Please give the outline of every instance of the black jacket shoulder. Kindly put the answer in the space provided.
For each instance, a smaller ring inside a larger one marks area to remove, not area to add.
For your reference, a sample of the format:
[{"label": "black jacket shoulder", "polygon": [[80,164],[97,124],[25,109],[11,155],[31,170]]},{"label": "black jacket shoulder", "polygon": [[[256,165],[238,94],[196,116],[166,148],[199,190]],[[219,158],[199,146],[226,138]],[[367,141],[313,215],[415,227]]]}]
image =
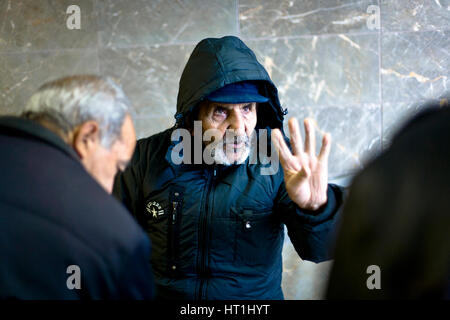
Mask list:
[{"label": "black jacket shoulder", "polygon": [[[107,193],[88,173],[74,154],[65,149],[64,142],[43,127],[37,127],[24,120],[16,120],[2,126],[4,119],[0,119],[0,174],[2,178],[0,182],[0,232],[10,245],[0,243],[0,254],[3,258],[0,270],[0,298],[46,299],[68,299],[91,298],[95,299],[118,298],[150,298],[152,294],[150,266],[148,262],[150,251],[150,244],[148,238],[122,205]],[[81,290],[69,290],[66,281],[70,275],[65,271],[72,265],[79,266],[81,273]]]}]

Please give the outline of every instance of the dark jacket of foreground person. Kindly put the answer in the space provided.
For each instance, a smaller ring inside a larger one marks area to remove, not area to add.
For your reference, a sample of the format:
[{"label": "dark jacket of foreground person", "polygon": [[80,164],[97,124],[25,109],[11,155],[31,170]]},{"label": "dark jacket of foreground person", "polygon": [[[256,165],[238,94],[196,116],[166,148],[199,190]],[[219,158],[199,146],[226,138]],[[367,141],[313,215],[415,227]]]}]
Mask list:
[{"label": "dark jacket of foreground person", "polygon": [[[319,262],[330,258],[328,248],[330,237],[342,199],[341,189],[333,185],[328,186],[328,204],[314,215],[303,212],[289,199],[284,186],[283,171],[280,164],[278,172],[272,175],[261,175],[262,163],[250,164],[248,158],[244,164],[231,166],[215,165],[174,164],[170,156],[174,145],[171,141],[172,128],[139,141],[129,169],[117,177],[114,192],[147,231],[153,246],[152,264],[154,269],[158,297],[162,299],[284,299],[281,287],[282,265],[282,251],[285,224],[295,249],[303,259]],[[250,49],[236,37],[227,37],[219,39],[206,39],[200,42],[192,53],[181,78],[176,117],[180,125],[202,99],[210,93],[230,83],[248,80],[259,80],[263,95],[270,98],[269,102],[259,106],[257,128],[281,128],[284,114],[279,101],[277,91],[269,76]]]},{"label": "dark jacket of foreground person", "polygon": [[[150,244],[146,235],[121,204],[104,190],[85,170],[74,151],[54,133],[31,121],[13,117],[0,117],[0,299],[148,299],[153,297],[152,273],[148,260],[150,256]],[[81,289],[68,289],[76,284],[76,270],[68,268],[73,265],[79,266]]]},{"label": "dark jacket of foreground person", "polygon": [[[391,147],[363,170],[354,181],[344,210],[335,253],[335,261],[331,274],[327,297],[331,299],[450,299],[450,107],[439,107],[438,103],[414,118],[394,138]],[[368,289],[367,281],[370,287],[376,284],[375,271],[366,269],[372,265],[379,267],[379,289]]]}]

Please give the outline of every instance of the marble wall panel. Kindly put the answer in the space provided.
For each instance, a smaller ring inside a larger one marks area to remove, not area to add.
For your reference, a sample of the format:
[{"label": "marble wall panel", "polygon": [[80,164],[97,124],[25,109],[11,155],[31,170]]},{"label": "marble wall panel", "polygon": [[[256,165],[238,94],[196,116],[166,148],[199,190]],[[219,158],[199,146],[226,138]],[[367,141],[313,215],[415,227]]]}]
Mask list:
[{"label": "marble wall panel", "polygon": [[404,124],[418,113],[430,106],[430,104],[443,106],[445,102],[447,105],[450,100],[450,92],[448,92],[436,99],[419,100],[412,102],[386,102],[383,106],[383,149],[388,148],[394,135],[401,129]]},{"label": "marble wall panel", "polygon": [[[329,178],[334,179],[353,174],[364,167],[364,164],[381,150],[381,112],[379,104],[369,104],[361,106],[359,105],[335,106],[307,106],[291,110],[286,118],[295,117],[300,121],[305,118],[310,118],[314,120],[313,122],[316,130],[316,150],[318,154],[321,147],[322,139],[324,133],[329,132],[332,137],[332,144],[329,159]],[[303,124],[300,122],[301,126],[301,132],[303,139],[305,137]],[[285,132],[288,132],[287,124],[285,124]]]},{"label": "marble wall panel", "polygon": [[430,31],[424,32],[391,33],[384,34],[382,40],[382,66],[381,70],[383,97],[383,102],[414,102],[423,99],[429,99],[436,98],[450,89],[450,79],[449,75],[450,65],[450,31]]},{"label": "marble wall panel", "polygon": [[286,39],[255,41],[247,41],[248,46],[253,49],[259,60],[265,67],[278,88],[281,103],[290,110],[305,105],[349,105],[379,102],[379,87],[378,74],[379,66],[378,43],[378,35],[360,35],[356,36],[346,35],[334,35],[325,37],[316,37],[297,39]]},{"label": "marble wall panel", "polygon": [[405,1],[393,0],[381,0],[380,3],[382,26],[382,31],[413,31],[436,30],[448,30],[450,27],[450,0],[409,0]]},{"label": "marble wall panel", "polygon": [[306,35],[312,35],[332,33],[369,32],[377,32],[368,28],[367,24],[367,20],[370,15],[366,10],[370,5],[378,4],[378,0],[365,0],[361,1],[347,0],[284,0],[280,1],[262,0],[239,0],[239,9],[240,31],[242,36],[247,38],[270,37],[280,37]]},{"label": "marble wall panel", "polygon": [[99,8],[101,15],[101,26],[100,37],[102,46],[130,46],[180,42],[197,42],[206,37],[217,37],[237,33],[236,1],[232,0],[185,0],[172,1],[160,0],[146,1],[148,0],[124,1],[107,0],[102,2]]},{"label": "marble wall panel", "polygon": [[99,73],[97,52],[92,50],[65,50],[63,51],[44,51],[29,53],[8,53],[0,54],[0,68],[1,72],[0,81],[0,114],[19,114],[23,109],[26,102],[32,94],[36,90],[45,82],[65,76],[74,74],[93,73]]},{"label": "marble wall panel", "polygon": [[382,60],[381,77],[383,100],[383,146],[387,147],[394,132],[410,117],[422,108],[426,102],[450,94],[450,79],[449,75],[450,61],[450,31],[426,31],[422,32],[389,33],[384,34],[382,40]]},{"label": "marble wall panel", "polygon": [[420,102],[385,102],[383,105],[383,147],[388,148],[393,137],[402,126],[412,117],[423,109],[425,100]]},{"label": "marble wall panel", "polygon": [[[24,0],[20,1],[12,0],[2,0],[0,3],[0,52],[5,51],[13,51],[22,50],[26,51],[43,49],[47,50],[52,49],[75,48],[96,48],[98,41],[97,31],[98,13],[95,9],[93,0]],[[66,13],[68,7],[75,3],[80,9],[80,29],[67,29],[67,21],[71,15]]]},{"label": "marble wall panel", "polygon": [[171,127],[176,123],[174,117],[170,117],[164,116],[166,117],[136,117],[134,120],[137,138],[138,139],[146,138],[152,135],[163,131]]},{"label": "marble wall panel", "polygon": [[179,80],[183,69],[194,47],[190,45],[178,45],[158,46],[150,47],[126,48],[107,48],[99,50],[100,62],[100,72],[105,75],[112,76],[121,84],[137,112],[138,116],[145,117],[157,117],[161,118],[165,117],[170,121],[175,114]]},{"label": "marble wall panel", "polygon": [[324,299],[326,292],[327,284],[333,261],[327,261],[319,263],[315,263],[301,259],[298,255],[289,239],[287,237],[283,249],[284,262],[283,260],[283,273],[282,286],[285,299],[290,300],[315,300]]}]

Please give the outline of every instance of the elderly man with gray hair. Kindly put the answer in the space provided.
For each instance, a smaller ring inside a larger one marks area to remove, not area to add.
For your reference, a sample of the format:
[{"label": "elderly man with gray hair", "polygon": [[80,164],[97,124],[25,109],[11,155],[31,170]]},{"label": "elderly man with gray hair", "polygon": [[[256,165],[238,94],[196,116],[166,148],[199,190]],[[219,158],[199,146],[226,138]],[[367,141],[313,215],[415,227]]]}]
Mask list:
[{"label": "elderly man with gray hair", "polygon": [[134,151],[136,140],[129,102],[122,90],[110,79],[87,75],[67,77],[44,84],[30,99],[21,117],[5,116],[0,118],[0,258],[0,299],[144,299],[153,298],[153,279],[150,263],[150,242],[145,234],[122,205],[110,196],[115,175],[118,170],[124,170]]}]

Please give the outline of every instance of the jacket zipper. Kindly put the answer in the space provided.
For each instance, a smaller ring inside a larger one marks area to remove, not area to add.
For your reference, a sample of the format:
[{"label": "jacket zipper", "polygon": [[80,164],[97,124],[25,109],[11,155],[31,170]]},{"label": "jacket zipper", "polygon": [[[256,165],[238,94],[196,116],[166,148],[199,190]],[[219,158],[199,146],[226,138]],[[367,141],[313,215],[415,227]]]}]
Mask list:
[{"label": "jacket zipper", "polygon": [[173,204],[172,219],[172,224],[174,225],[176,223],[177,213],[177,208],[178,202],[174,201],[171,203]]},{"label": "jacket zipper", "polygon": [[175,264],[175,242],[176,230],[177,214],[177,210],[178,202],[173,200],[172,205],[172,212],[170,221],[171,223],[170,227],[171,229],[169,249],[170,251],[170,255],[169,259],[170,263],[170,268],[172,272],[175,272],[177,268]]},{"label": "jacket zipper", "polygon": [[[207,256],[208,236],[208,223],[209,207],[210,195],[214,185],[213,183],[217,173],[216,167],[214,165],[212,176],[209,177],[207,193],[206,197],[204,214],[201,221],[201,232],[202,238],[201,236],[202,242],[201,257],[200,272],[200,276],[205,275],[207,270],[206,263],[207,265],[207,260],[208,254]],[[203,279],[200,279],[200,282],[198,294],[198,300],[203,300],[203,289],[207,280]]]},{"label": "jacket zipper", "polygon": [[182,191],[177,190],[171,195],[171,199],[172,209],[168,220],[169,222],[169,240],[168,244],[169,256],[169,270],[174,276],[177,269],[178,244],[178,237],[180,216],[181,212],[182,198]]}]

